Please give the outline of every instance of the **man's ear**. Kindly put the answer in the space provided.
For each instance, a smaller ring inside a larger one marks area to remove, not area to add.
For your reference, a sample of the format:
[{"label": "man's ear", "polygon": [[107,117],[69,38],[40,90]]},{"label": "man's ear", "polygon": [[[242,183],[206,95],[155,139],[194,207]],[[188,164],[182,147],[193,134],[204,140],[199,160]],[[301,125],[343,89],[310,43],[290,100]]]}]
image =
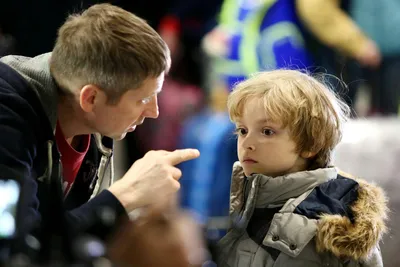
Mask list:
[{"label": "man's ear", "polygon": [[98,99],[100,90],[97,86],[89,84],[90,85],[86,85],[81,89],[79,97],[80,105],[82,109],[86,112],[92,112],[94,108],[95,104]]},{"label": "man's ear", "polygon": [[317,154],[317,152],[307,151],[303,151],[300,155],[301,157],[305,159],[309,159],[313,157]]}]

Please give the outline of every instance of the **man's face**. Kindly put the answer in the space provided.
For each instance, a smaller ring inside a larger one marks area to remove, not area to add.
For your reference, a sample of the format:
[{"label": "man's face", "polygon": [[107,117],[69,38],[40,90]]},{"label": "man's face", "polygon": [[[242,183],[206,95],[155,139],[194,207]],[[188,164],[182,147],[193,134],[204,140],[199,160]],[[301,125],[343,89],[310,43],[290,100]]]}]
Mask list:
[{"label": "man's face", "polygon": [[103,135],[107,136],[116,140],[120,140],[124,138],[128,132],[131,132],[135,130],[136,126],[142,124],[145,118],[157,118],[159,114],[157,99],[157,94],[160,93],[164,80],[164,74],[162,74],[156,78],[149,78],[144,81],[141,87],[127,91],[115,106],[102,101],[94,110],[95,117],[92,123],[96,131]]},{"label": "man's face", "polygon": [[296,151],[296,144],[290,136],[287,128],[282,128],[279,122],[274,122],[269,120],[261,101],[255,98],[248,101],[244,108],[242,117],[236,122],[236,126],[238,137],[238,157],[246,175],[249,176],[255,173],[259,173],[273,177],[283,175],[294,172],[305,170],[306,166],[306,161]]}]

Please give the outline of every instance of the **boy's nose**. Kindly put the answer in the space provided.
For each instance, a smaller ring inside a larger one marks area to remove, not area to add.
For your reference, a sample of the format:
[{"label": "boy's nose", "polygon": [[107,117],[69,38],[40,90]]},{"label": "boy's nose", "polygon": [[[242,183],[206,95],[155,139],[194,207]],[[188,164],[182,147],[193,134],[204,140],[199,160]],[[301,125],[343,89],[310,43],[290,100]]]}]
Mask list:
[{"label": "boy's nose", "polygon": [[254,151],[255,150],[255,146],[253,145],[247,145],[246,149]]},{"label": "boy's nose", "polygon": [[251,142],[250,138],[247,137],[243,142],[242,147],[243,145],[243,148],[247,150],[250,150],[254,151],[255,150],[255,146],[253,142]]}]

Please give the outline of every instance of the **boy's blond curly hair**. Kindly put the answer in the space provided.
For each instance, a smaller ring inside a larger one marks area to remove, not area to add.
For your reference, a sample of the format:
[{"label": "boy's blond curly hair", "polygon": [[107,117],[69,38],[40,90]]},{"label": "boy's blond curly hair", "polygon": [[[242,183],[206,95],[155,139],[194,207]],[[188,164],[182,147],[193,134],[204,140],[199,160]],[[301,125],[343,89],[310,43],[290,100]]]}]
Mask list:
[{"label": "boy's blond curly hair", "polygon": [[342,137],[343,125],[348,118],[350,111],[349,107],[333,93],[325,83],[307,74],[294,70],[275,70],[263,72],[256,74],[247,80],[237,84],[228,98],[228,109],[230,117],[233,122],[237,121],[243,115],[243,108],[250,99],[257,98],[262,100],[268,119],[282,124],[283,128],[288,127],[291,135],[297,146],[297,153],[308,151],[315,154],[310,163],[309,169],[314,169],[326,167],[331,165],[332,151],[340,141]]}]

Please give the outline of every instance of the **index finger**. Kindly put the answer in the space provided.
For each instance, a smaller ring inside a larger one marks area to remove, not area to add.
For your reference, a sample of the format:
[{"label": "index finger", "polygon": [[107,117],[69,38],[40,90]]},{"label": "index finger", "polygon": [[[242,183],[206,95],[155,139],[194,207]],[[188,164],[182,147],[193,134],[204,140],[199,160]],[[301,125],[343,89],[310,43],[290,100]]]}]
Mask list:
[{"label": "index finger", "polygon": [[201,155],[200,154],[199,150],[195,149],[179,149],[169,153],[165,158],[167,162],[174,166],[180,163],[197,158]]}]

